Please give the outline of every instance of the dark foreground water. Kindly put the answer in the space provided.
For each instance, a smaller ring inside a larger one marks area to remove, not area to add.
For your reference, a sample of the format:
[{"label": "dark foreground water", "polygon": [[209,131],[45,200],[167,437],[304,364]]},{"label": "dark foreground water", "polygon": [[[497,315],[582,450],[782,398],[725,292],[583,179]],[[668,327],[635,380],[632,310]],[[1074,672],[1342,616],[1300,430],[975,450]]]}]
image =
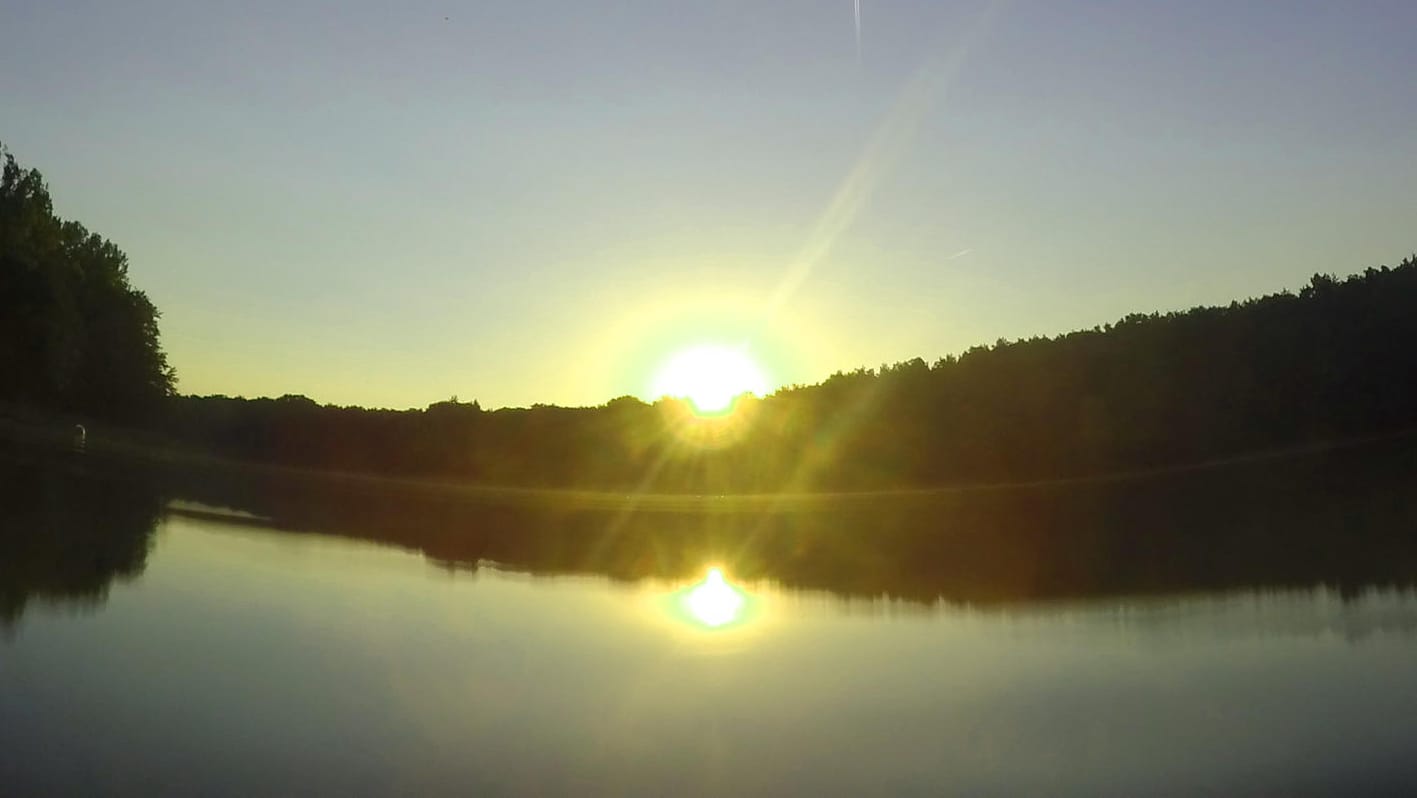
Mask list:
[{"label": "dark foreground water", "polygon": [[[1403,794],[1417,790],[1417,600],[1406,577],[1411,497],[1400,491],[1337,501],[1336,552],[1365,546],[1389,565],[1364,583],[1360,557],[1336,558],[1313,533],[1284,535],[1229,505],[1242,523],[1203,545],[1158,539],[1121,548],[1157,576],[1118,581],[1111,533],[1078,531],[1096,566],[1091,591],[1073,563],[1060,572],[1035,562],[1037,540],[976,506],[926,512],[942,522],[997,520],[982,556],[1010,590],[988,590],[945,566],[907,568],[868,547],[840,549],[843,531],[825,521],[757,523],[747,510],[712,522],[668,511],[629,523],[620,514],[562,515],[572,532],[506,525],[513,516],[494,514],[484,527],[428,531],[448,511],[405,502],[405,516],[364,524],[327,506],[295,525],[291,500],[233,487],[231,506],[272,515],[269,522],[192,502],[213,492],[68,464],[10,464],[0,521],[0,791],[4,794],[572,794]],[[1247,587],[1240,572],[1250,552],[1288,540],[1317,558],[1279,552]],[[1156,548],[1190,562],[1193,584],[1143,554]],[[1131,526],[1140,508],[1109,498],[1104,515]],[[859,528],[855,536],[904,547],[894,530]],[[920,557],[920,537],[956,534],[947,528],[911,535],[909,557]],[[895,566],[906,589],[876,591]]]}]

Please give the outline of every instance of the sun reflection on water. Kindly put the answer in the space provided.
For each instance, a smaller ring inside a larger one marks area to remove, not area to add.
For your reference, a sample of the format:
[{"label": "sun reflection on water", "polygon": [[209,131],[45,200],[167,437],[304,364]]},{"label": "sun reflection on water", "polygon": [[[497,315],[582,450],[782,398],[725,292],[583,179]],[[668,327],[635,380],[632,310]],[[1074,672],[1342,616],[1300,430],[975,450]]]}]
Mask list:
[{"label": "sun reflection on water", "polygon": [[719,567],[710,567],[704,580],[679,591],[674,595],[673,612],[692,624],[709,629],[719,629],[739,624],[747,619],[751,603],[748,595],[740,588],[730,583]]}]

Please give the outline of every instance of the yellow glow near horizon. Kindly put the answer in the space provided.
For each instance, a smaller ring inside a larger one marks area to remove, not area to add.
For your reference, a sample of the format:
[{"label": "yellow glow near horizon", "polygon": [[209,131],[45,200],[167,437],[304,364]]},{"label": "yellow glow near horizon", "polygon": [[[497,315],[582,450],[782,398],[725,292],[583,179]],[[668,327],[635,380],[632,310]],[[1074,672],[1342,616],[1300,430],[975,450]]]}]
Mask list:
[{"label": "yellow glow near horizon", "polygon": [[652,392],[655,397],[668,396],[687,399],[699,413],[720,414],[729,410],[735,398],[744,393],[751,393],[761,396],[770,390],[769,381],[753,358],[742,349],[716,345],[702,345],[680,351],[667,360],[654,378]]},{"label": "yellow glow near horizon", "polygon": [[733,623],[742,617],[746,604],[745,595],[726,581],[720,568],[709,568],[706,579],[683,594],[681,601],[682,608],[690,618],[705,627],[718,628]]}]

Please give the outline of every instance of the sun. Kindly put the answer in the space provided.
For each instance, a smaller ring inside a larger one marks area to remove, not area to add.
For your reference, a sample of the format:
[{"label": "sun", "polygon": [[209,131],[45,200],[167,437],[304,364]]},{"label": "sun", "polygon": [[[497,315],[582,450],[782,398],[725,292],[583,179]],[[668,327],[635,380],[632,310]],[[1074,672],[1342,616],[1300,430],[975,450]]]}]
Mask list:
[{"label": "sun", "polygon": [[729,410],[735,398],[744,393],[763,395],[769,391],[768,380],[757,364],[744,349],[718,345],[702,345],[680,351],[668,359],[655,377],[652,389],[653,396],[668,396],[687,399],[700,414],[720,414]]}]

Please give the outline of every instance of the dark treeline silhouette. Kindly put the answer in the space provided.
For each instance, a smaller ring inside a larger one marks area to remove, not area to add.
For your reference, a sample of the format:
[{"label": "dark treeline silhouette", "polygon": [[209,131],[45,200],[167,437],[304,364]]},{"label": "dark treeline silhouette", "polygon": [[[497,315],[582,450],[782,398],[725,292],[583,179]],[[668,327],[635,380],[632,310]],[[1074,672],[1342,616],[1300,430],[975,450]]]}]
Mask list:
[{"label": "dark treeline silhouette", "polygon": [[930,364],[920,359],[835,375],[818,385],[788,387],[762,400],[744,395],[729,417],[698,419],[683,401],[667,399],[651,404],[626,396],[594,408],[534,407],[486,411],[476,403],[438,402],[423,410],[398,411],[322,406],[301,396],[251,400],[222,397],[185,397],[174,401],[167,432],[188,446],[257,462],[502,485],[702,493],[853,490],[1041,480],[1202,462],[1241,454],[1400,431],[1417,425],[1417,262],[1410,258],[1395,268],[1371,269],[1342,281],[1318,274],[1301,291],[1183,312],[1131,316],[1097,329],[978,347]]},{"label": "dark treeline silhouette", "polygon": [[164,502],[150,476],[127,469],[94,469],[70,459],[42,455],[17,458],[13,450],[0,456],[0,633],[15,625],[33,599],[61,605],[87,606],[102,603],[113,580],[134,578],[142,573]]},{"label": "dark treeline silhouette", "polygon": [[0,417],[39,410],[74,419],[98,418],[146,428],[167,448],[275,465],[500,486],[572,488],[639,493],[765,493],[867,490],[1044,480],[1190,464],[1255,452],[1403,431],[1417,424],[1417,257],[1341,280],[1318,274],[1300,291],[1182,312],[1132,316],[1096,329],[982,346],[928,364],[922,359],[835,375],[820,384],[785,388],[764,399],[743,395],[730,415],[699,419],[682,400],[643,401],[625,396],[591,409],[539,406],[486,411],[476,402],[449,401],[404,411],[323,406],[298,395],[269,399],[172,396],[174,376],[159,345],[156,308],[128,282],[125,256],[113,244],[55,215],[44,180],[6,154],[0,189]]},{"label": "dark treeline silhouette", "polygon": [[48,190],[39,172],[23,168],[0,147],[4,175],[0,175],[0,402],[33,406],[60,412],[127,423],[154,422],[172,391],[174,377],[159,344],[156,307],[128,281],[126,256],[113,244],[78,224],[55,216]]}]

